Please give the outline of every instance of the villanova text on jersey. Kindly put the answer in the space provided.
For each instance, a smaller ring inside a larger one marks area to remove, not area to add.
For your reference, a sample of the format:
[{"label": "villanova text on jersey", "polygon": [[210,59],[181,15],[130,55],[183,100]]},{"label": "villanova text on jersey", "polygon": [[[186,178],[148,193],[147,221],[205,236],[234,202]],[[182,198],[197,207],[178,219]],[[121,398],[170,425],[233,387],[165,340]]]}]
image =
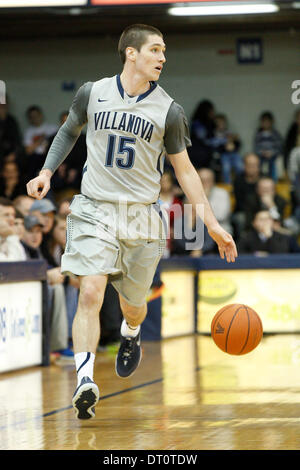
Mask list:
[{"label": "villanova text on jersey", "polygon": [[122,131],[133,134],[141,138],[150,143],[153,132],[154,126],[152,123],[136,115],[130,113],[122,112],[117,112],[103,111],[94,113],[94,117],[95,131],[102,130],[111,130],[109,129],[115,130]]},{"label": "villanova text on jersey", "polygon": [[159,195],[161,174],[166,151],[165,147],[166,119],[173,100],[159,85],[151,87],[148,92],[136,97],[127,97],[118,76],[104,78],[92,83],[86,110],[87,122],[86,142],[87,146],[87,159],[81,185],[81,192],[88,197],[99,201],[116,202],[125,200],[129,203],[138,203],[151,204],[157,201]]}]

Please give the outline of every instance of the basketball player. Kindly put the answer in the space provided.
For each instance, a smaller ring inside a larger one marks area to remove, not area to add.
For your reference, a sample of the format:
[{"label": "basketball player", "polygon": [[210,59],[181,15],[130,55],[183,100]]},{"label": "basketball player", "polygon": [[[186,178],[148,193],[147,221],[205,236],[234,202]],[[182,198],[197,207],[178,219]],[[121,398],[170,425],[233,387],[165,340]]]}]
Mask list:
[{"label": "basketball player", "polygon": [[[159,215],[158,201],[163,157],[166,152],[175,172],[178,182],[192,205],[196,208],[198,204],[204,206],[204,221],[210,234],[217,244],[221,258],[233,263],[238,253],[231,235],[220,227],[209,205],[200,180],[188,157],[186,147],[190,144],[187,121],[183,110],[157,83],[166,61],[165,54],[166,47],[161,32],[152,26],[134,25],[125,29],[119,40],[119,53],[124,66],[120,75],[85,83],[78,91],[72,104],[67,120],[58,132],[50,148],[44,165],[38,176],[27,183],[28,195],[41,200],[49,191],[51,177],[70,152],[84,125],[88,124],[86,137],[88,154],[83,170],[81,194],[75,196],[70,207],[71,212],[68,216],[67,241],[65,252],[62,258],[62,273],[76,275],[80,280],[80,292],[77,311],[73,324],[72,334],[78,383],[72,401],[78,419],[88,419],[96,414],[94,408],[99,399],[99,390],[93,379],[94,358],[100,335],[99,313],[108,280],[112,282],[119,294],[120,304],[124,318],[121,328],[121,343],[116,359],[116,374],[124,379],[134,373],[141,360],[140,327],[146,315],[146,298],[157,266],[165,246],[163,223]],[[124,200],[131,209],[137,202],[143,214],[142,227],[156,226],[158,235],[138,238],[121,236],[129,219],[125,217],[124,226],[121,215]],[[117,237],[111,219],[117,220],[121,225]]]}]

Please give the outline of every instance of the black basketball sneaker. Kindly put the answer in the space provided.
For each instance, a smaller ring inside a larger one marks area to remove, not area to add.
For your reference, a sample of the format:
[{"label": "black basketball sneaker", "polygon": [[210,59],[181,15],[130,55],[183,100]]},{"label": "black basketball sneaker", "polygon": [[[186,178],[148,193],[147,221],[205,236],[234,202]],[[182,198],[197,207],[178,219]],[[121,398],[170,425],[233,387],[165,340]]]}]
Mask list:
[{"label": "black basketball sneaker", "polygon": [[116,364],[115,366],[117,375],[122,378],[126,378],[130,376],[134,373],[138,366],[141,360],[142,356],[140,337],[140,331],[136,337],[123,337],[121,334],[121,342],[119,350],[116,359]]},{"label": "black basketball sneaker", "polygon": [[99,400],[99,390],[96,384],[88,377],[83,377],[80,384],[76,389],[73,396],[72,400],[72,404],[75,410],[78,419],[89,419],[95,416],[95,406]]}]

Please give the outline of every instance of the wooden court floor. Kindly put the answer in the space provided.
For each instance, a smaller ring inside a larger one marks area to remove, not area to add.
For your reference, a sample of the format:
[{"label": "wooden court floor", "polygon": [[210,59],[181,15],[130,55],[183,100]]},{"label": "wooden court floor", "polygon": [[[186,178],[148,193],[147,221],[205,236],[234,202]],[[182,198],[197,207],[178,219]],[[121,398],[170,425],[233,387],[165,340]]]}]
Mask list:
[{"label": "wooden court floor", "polygon": [[128,379],[120,379],[115,375],[114,364],[115,354],[111,352],[97,353],[95,379],[100,388],[101,398],[96,408],[96,418],[88,421],[78,421],[70,404],[76,383],[73,364],[54,364],[48,367],[36,367],[0,375],[0,450],[187,450],[295,450],[300,448],[300,335],[276,335],[265,337],[256,350],[245,356],[230,356],[217,349],[210,336],[191,336],[155,342],[143,343],[144,357],[135,375]]}]

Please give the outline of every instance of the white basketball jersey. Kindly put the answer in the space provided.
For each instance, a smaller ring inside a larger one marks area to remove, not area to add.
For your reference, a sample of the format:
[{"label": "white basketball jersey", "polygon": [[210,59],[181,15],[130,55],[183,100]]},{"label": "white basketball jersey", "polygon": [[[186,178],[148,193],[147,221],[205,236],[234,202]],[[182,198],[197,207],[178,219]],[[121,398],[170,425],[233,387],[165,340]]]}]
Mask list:
[{"label": "white basketball jersey", "polygon": [[126,201],[130,203],[142,203],[149,204],[157,201],[159,195],[163,161],[165,154],[164,140],[166,117],[173,100],[158,84],[153,84],[149,91],[140,96],[131,98],[125,92],[122,86],[119,75],[113,77],[101,79],[93,84],[90,95],[87,111],[88,122],[86,139],[87,147],[87,161],[84,167],[81,188],[82,194],[97,200],[113,202]]}]

